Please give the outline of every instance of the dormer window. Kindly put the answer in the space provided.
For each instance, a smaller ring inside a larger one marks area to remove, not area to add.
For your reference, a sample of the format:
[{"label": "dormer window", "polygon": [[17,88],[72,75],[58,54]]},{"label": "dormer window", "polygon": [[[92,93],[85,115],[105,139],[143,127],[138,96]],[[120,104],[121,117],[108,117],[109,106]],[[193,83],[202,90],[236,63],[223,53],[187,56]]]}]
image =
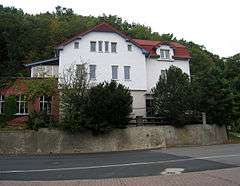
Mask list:
[{"label": "dormer window", "polygon": [[170,50],[166,49],[160,49],[160,58],[163,59],[170,59]]}]

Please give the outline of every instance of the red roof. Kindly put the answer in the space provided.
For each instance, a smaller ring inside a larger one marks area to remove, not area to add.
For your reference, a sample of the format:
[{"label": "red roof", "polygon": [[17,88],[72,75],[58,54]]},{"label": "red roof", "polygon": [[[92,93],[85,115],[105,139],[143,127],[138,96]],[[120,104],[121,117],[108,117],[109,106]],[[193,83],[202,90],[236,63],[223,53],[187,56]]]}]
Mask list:
[{"label": "red roof", "polygon": [[102,23],[101,23],[97,25],[91,29],[84,32],[79,33],[77,34],[73,37],[58,45],[57,47],[60,48],[58,47],[63,47],[65,45],[78,38],[80,38],[87,34],[91,32],[111,32],[119,34],[121,36],[130,42],[143,49],[143,47],[137,43],[131,38],[125,34],[126,33],[121,32],[109,24],[104,22]]},{"label": "red roof", "polygon": [[175,42],[159,41],[145,40],[137,39],[133,39],[135,42],[142,46],[145,50],[149,52],[151,57],[157,56],[156,51],[157,48],[162,45],[169,45],[172,49],[173,47],[174,53],[174,58],[187,58],[187,59],[191,58],[190,54],[187,48],[183,45],[179,43]]},{"label": "red roof", "polygon": [[155,41],[149,40],[133,39],[126,35],[125,33],[121,32],[109,24],[104,22],[102,23],[97,25],[91,29],[84,32],[78,33],[73,37],[69,39],[57,46],[59,48],[60,48],[73,41],[76,39],[80,38],[87,34],[91,32],[113,32],[118,34],[130,42],[149,53],[151,57],[157,56],[156,52],[156,48],[161,45],[168,45],[174,49],[174,58],[190,58],[190,54],[185,46],[175,42],[171,42]]}]

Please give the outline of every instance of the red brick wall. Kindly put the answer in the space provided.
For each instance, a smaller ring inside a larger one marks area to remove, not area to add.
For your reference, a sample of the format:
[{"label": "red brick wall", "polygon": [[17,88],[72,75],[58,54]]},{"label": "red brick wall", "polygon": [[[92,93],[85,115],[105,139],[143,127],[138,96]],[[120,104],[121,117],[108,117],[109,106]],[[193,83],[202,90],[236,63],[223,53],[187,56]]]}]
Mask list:
[{"label": "red brick wall", "polygon": [[[36,80],[37,79],[31,78],[17,78],[15,82],[13,83],[9,83],[10,86],[5,87],[4,89],[0,90],[0,95],[6,95],[4,96],[14,95],[18,95],[23,94],[27,91],[27,87],[25,83],[22,82],[27,80],[32,81]],[[56,92],[52,97],[52,102],[51,115],[52,115],[54,120],[57,121],[59,118],[59,94],[57,90]],[[9,121],[8,122],[9,125],[21,125],[25,124],[28,119],[28,116],[26,115],[22,115],[20,116],[14,115],[12,119]],[[40,98],[37,98],[33,101],[29,101],[28,104],[28,113],[32,112],[33,111],[39,112],[40,110]]]}]

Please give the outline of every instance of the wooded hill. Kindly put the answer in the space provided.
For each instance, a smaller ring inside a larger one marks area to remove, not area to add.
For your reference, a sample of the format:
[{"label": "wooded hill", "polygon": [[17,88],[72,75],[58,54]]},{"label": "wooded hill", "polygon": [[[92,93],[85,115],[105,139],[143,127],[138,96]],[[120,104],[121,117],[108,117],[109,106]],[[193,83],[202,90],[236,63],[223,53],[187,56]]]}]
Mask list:
[{"label": "wooded hill", "polygon": [[211,66],[220,60],[219,56],[213,54],[206,50],[204,46],[199,45],[192,42],[185,41],[184,39],[178,40],[175,38],[173,34],[161,34],[152,31],[150,27],[137,23],[130,23],[115,15],[103,15],[98,17],[90,16],[84,16],[74,13],[72,9],[64,8],[58,6],[54,12],[48,12],[35,15],[31,15],[23,12],[21,9],[17,9],[13,7],[4,7],[0,5],[0,64],[0,76],[23,76],[28,75],[21,70],[22,65],[34,61],[49,58],[54,56],[54,50],[55,46],[76,33],[84,31],[103,21],[110,23],[110,24],[134,38],[166,41],[173,40],[182,43],[188,47],[192,55],[191,66],[191,72],[193,75]]}]

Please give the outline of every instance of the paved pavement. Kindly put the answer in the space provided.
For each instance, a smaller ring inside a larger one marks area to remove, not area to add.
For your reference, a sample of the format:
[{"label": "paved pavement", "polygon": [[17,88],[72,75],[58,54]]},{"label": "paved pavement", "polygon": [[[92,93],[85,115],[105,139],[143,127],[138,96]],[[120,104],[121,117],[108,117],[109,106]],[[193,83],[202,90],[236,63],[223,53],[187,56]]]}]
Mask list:
[{"label": "paved pavement", "polygon": [[[174,148],[163,150],[155,150],[107,153],[87,154],[61,155],[22,156],[0,156],[0,180],[4,180],[0,185],[19,185],[27,183],[31,185],[41,185],[41,182],[9,182],[9,180],[46,181],[61,180],[78,180],[76,181],[42,182],[56,185],[71,183],[70,185],[147,185],[162,185],[176,185],[173,183],[179,183],[181,185],[206,185],[205,182],[220,185],[239,185],[240,175],[240,145],[236,144],[230,145],[222,145],[198,147]],[[183,173],[178,175],[160,175],[169,168],[181,168]],[[214,170],[213,172],[208,170]]]},{"label": "paved pavement", "polygon": [[54,181],[4,181],[0,182],[0,186],[42,186],[44,185],[53,186],[100,186],[150,186],[193,186],[191,185],[198,186],[240,186],[240,180],[239,178],[240,174],[240,168],[233,168],[231,169],[225,169],[210,171],[197,172],[185,173],[177,175],[159,176],[138,177],[128,178],[122,178],[90,180],[76,180]]}]

